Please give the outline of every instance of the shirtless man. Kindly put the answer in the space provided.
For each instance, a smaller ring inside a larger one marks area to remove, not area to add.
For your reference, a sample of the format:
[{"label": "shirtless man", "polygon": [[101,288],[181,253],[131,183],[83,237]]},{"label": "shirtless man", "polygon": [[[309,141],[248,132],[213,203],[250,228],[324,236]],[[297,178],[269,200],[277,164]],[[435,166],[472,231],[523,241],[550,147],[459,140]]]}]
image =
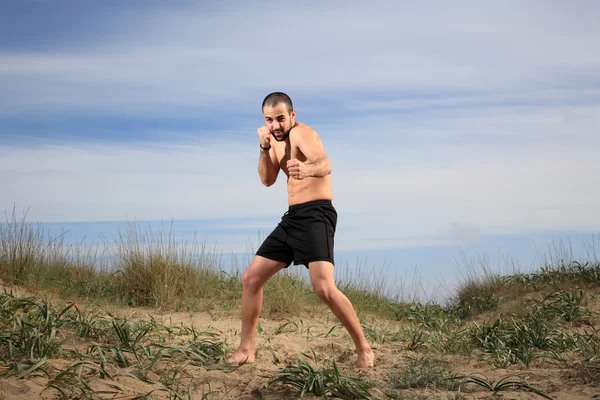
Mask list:
[{"label": "shirtless man", "polygon": [[288,198],[289,208],[278,225],[262,244],[242,278],[243,285],[242,302],[242,328],[240,345],[227,362],[237,365],[255,362],[254,348],[257,324],[263,302],[263,287],[267,280],[280,270],[289,266],[293,261],[295,265],[303,264],[308,268],[312,285],[316,293],[330,308],[351,335],[358,356],[357,367],[362,369],[374,365],[374,354],[364,335],[359,320],[351,303],[335,285],[333,252],[337,213],[332,204],[332,191],[330,179],[331,166],[317,133],[308,126],[295,120],[295,112],[290,98],[284,93],[276,92],[268,95],[263,102],[262,109],[266,125],[258,129],[260,144],[259,175],[263,184],[268,187],[274,184],[281,168],[287,176]]}]

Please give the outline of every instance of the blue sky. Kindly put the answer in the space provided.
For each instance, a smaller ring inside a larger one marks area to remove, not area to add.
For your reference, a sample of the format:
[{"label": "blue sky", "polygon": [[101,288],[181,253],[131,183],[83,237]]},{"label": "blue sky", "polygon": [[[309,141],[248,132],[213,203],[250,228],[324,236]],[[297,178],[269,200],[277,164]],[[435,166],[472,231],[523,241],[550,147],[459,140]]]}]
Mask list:
[{"label": "blue sky", "polygon": [[[46,222],[149,220],[192,220],[226,224],[232,231],[269,230],[287,208],[284,178],[270,188],[263,188],[256,173],[258,150],[256,130],[262,123],[260,104],[266,93],[285,90],[293,99],[298,119],[318,130],[333,165],[334,203],[341,217],[336,245],[340,251],[377,251],[418,248],[454,248],[513,237],[529,238],[597,233],[600,227],[600,162],[596,161],[600,140],[600,28],[600,3],[591,1],[418,2],[373,1],[287,2],[41,1],[0,1],[0,209],[27,209],[31,220]],[[223,244],[226,250],[245,250],[245,241],[233,240]]]}]

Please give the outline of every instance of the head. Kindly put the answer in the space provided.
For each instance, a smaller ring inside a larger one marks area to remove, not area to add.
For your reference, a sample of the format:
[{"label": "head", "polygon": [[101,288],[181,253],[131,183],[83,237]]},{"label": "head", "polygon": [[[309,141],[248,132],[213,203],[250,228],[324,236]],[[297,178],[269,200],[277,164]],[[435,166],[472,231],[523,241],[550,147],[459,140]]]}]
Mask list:
[{"label": "head", "polygon": [[275,92],[268,95],[264,100],[262,106],[262,110],[266,125],[269,129],[272,135],[276,141],[283,141],[287,139],[291,130],[295,123],[295,111],[290,97],[281,92]]}]

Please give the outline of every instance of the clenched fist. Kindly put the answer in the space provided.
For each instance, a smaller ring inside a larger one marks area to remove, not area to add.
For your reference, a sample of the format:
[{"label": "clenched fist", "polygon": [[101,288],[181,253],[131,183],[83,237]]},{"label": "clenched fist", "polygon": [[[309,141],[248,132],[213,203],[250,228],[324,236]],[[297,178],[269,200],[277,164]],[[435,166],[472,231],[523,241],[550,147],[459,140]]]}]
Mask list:
[{"label": "clenched fist", "polygon": [[270,146],[271,134],[269,128],[266,126],[261,126],[257,131],[262,148],[263,147],[267,148]]},{"label": "clenched fist", "polygon": [[287,161],[287,169],[290,177],[299,180],[306,178],[310,176],[310,167],[304,163],[296,159],[292,159]]}]

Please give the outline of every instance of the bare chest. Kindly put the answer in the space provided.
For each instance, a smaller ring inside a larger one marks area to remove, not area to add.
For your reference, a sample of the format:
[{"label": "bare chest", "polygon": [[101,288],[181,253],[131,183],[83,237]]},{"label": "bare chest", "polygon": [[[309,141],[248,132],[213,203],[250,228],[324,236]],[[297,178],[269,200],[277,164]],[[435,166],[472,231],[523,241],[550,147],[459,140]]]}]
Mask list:
[{"label": "bare chest", "polygon": [[296,159],[302,162],[306,162],[306,157],[295,144],[291,141],[287,142],[276,143],[275,148],[276,155],[280,166],[287,174],[287,162],[291,159]]}]

